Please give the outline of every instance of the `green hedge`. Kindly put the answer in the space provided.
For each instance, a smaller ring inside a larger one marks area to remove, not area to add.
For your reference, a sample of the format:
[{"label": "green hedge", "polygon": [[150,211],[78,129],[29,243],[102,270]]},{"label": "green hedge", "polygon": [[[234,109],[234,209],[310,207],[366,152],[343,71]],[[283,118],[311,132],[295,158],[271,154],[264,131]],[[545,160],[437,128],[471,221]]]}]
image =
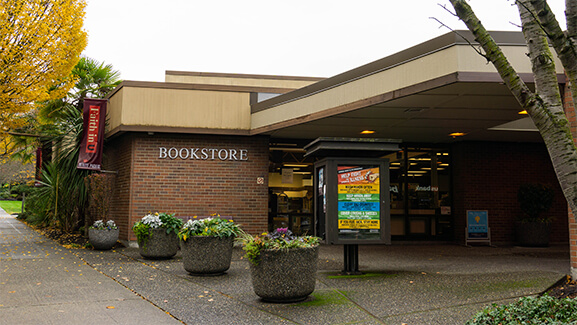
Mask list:
[{"label": "green hedge", "polygon": [[524,297],[513,303],[506,305],[500,305],[494,304],[490,307],[479,312],[470,320],[465,324],[470,325],[489,325],[538,324],[577,324],[577,299],[566,298],[559,299],[545,295],[540,297]]}]

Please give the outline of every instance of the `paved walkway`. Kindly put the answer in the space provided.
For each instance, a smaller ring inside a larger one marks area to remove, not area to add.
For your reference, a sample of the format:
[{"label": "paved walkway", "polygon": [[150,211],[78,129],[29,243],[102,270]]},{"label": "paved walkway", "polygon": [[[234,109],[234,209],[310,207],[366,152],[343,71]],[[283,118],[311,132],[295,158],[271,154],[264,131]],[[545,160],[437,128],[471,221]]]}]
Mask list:
[{"label": "paved walkway", "polygon": [[135,248],[124,248],[116,251],[68,250],[41,236],[16,219],[0,211],[0,324],[179,324],[363,324],[462,324],[477,311],[492,303],[508,303],[522,296],[539,294],[569,272],[569,247],[532,248],[501,248],[483,247],[467,248],[455,245],[360,246],[360,269],[366,274],[359,277],[341,277],[336,274],[342,267],[342,246],[321,246],[316,290],[305,302],[291,304],[273,304],[261,302],[251,289],[248,265],[240,249],[236,249],[231,268],[226,275],[218,277],[193,277],[183,269],[179,253],[174,259],[163,261],[141,259]]}]

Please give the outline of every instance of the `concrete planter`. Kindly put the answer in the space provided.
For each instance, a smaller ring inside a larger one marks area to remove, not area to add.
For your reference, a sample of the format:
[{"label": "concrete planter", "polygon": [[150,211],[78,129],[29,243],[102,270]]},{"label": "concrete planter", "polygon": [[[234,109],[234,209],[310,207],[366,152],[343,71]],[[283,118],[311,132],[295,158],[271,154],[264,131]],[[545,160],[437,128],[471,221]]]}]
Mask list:
[{"label": "concrete planter", "polygon": [[149,230],[152,234],[151,236],[142,240],[138,240],[139,250],[140,254],[145,258],[152,259],[168,259],[173,257],[177,253],[179,246],[179,242],[177,234],[174,232],[167,234],[165,228],[158,228]]},{"label": "concrete planter", "polygon": [[90,244],[95,248],[93,249],[102,250],[110,250],[116,243],[118,239],[119,235],[119,229],[93,229],[89,228],[89,234],[88,232],[89,240]]},{"label": "concrete planter", "polygon": [[232,257],[234,237],[219,238],[219,237],[193,236],[184,241],[180,241],[182,252],[183,265],[185,270],[194,275],[206,275],[208,276],[224,274],[230,267]]},{"label": "concrete planter", "polygon": [[258,265],[250,264],[252,282],[255,293],[265,301],[287,303],[301,301],[307,298],[315,289],[318,258],[319,246],[308,248],[297,248],[286,250],[262,250],[260,257],[260,261]]},{"label": "concrete planter", "polygon": [[550,235],[551,231],[551,222],[516,222],[516,235],[517,241],[520,246],[531,247],[545,247],[549,246]]}]

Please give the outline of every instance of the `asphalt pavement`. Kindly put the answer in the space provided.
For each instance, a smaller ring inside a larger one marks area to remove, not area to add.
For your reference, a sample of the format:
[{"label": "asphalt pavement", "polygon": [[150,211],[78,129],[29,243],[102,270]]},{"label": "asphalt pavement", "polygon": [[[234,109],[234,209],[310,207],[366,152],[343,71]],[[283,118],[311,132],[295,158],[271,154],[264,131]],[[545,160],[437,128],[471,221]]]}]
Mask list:
[{"label": "asphalt pavement", "polygon": [[248,263],[240,248],[236,248],[230,270],[225,275],[216,277],[201,277],[189,275],[183,268],[180,253],[171,260],[147,260],[140,257],[137,248],[125,248],[109,251],[65,248],[37,233],[26,225],[0,209],[0,324],[284,324],[463,324],[476,312],[493,303],[502,304],[511,302],[521,297],[539,294],[569,273],[569,248],[564,246],[536,248],[476,246],[472,248],[456,245],[425,244],[409,245],[394,244],[390,246],[359,246],[359,268],[364,274],[357,276],[338,275],[343,267],[343,246],[322,245],[320,250],[316,289],[308,299],[300,303],[280,304],[262,302],[252,291]]}]

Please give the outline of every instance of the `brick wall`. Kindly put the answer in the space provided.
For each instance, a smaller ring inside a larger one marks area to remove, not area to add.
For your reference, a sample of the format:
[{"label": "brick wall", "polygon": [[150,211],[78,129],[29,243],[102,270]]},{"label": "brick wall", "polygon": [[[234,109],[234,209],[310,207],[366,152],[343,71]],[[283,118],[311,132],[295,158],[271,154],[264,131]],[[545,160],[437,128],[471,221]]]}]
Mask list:
[{"label": "brick wall", "polygon": [[[233,218],[248,233],[259,233],[267,230],[268,200],[268,137],[254,137],[199,135],[127,134],[112,142],[117,147],[107,152],[111,153],[110,165],[119,169],[119,180],[115,189],[118,193],[118,198],[114,203],[117,213],[116,217],[122,226],[121,239],[135,240],[135,236],[128,228],[135,222],[149,212],[165,212],[174,213],[178,216],[205,216],[215,213]],[[222,160],[218,158],[218,151],[213,159],[192,159],[170,158],[159,159],[159,147],[185,149],[182,156],[191,148],[214,148],[223,150],[221,157],[227,154],[227,159]],[[246,161],[239,160],[241,150],[247,150]],[[228,159],[231,150],[236,154],[235,159]],[[263,184],[257,184],[257,177],[264,178]]]},{"label": "brick wall", "polygon": [[130,208],[130,197],[132,162],[132,155],[133,149],[132,142],[133,136],[128,135],[119,137],[105,143],[103,167],[106,170],[116,172],[116,175],[113,198],[111,204],[110,215],[110,219],[114,220],[119,227],[120,231],[119,238],[126,240],[132,232],[131,229],[132,223],[129,222]]},{"label": "brick wall", "polygon": [[455,227],[455,237],[458,242],[464,243],[464,230],[466,226],[466,210],[488,210],[492,242],[507,244],[513,243],[515,239],[514,235],[515,219],[522,214],[517,201],[517,191],[520,184],[533,182],[547,184],[555,188],[555,198],[553,206],[548,215],[555,217],[552,227],[551,243],[568,243],[567,214],[567,205],[555,175],[545,147],[541,144],[519,143],[496,143],[464,142],[454,145],[453,150],[453,179]]}]

